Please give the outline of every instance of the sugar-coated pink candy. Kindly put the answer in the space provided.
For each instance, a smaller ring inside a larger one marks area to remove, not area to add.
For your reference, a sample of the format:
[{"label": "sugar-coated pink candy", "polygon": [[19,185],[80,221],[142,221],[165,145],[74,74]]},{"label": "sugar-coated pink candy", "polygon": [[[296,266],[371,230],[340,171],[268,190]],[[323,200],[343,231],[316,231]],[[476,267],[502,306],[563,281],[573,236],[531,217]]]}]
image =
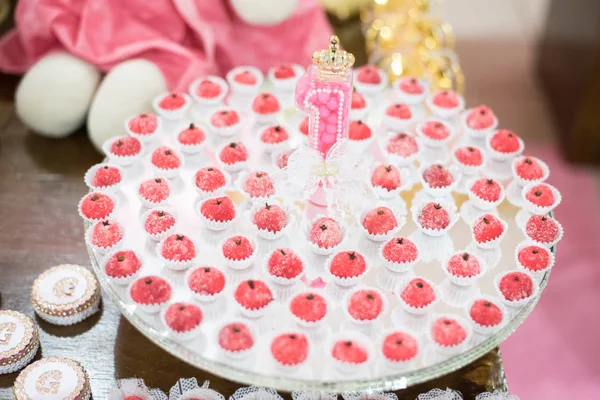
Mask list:
[{"label": "sugar-coated pink candy", "polygon": [[187,332],[197,327],[201,323],[203,316],[199,307],[193,304],[187,303],[174,303],[165,311],[165,320],[168,327],[176,332]]},{"label": "sugar-coated pink candy", "polygon": [[432,326],[432,337],[436,343],[442,346],[455,346],[464,342],[467,336],[467,331],[457,320],[446,317],[441,317],[434,322]]}]

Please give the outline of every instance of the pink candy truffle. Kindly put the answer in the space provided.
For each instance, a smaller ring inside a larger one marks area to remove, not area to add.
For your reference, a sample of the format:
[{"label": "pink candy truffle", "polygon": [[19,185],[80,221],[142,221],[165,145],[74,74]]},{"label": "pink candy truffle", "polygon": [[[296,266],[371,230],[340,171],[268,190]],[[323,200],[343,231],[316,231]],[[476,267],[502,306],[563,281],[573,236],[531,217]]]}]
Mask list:
[{"label": "pink candy truffle", "polygon": [[141,261],[137,256],[135,252],[130,250],[126,250],[124,251],[117,251],[108,259],[105,265],[105,271],[108,276],[112,278],[125,278],[131,276],[139,271],[142,265]]},{"label": "pink candy truffle", "polygon": [[331,354],[333,358],[337,360],[345,363],[356,364],[362,364],[366,362],[369,358],[369,354],[366,348],[360,343],[356,341],[350,340],[340,340],[335,342],[332,348]]},{"label": "pink candy truffle", "polygon": [[444,188],[449,186],[454,183],[454,178],[451,172],[447,168],[440,164],[435,164],[428,167],[423,171],[422,176],[423,180],[427,183],[429,187],[434,188]]},{"label": "pink candy truffle", "polygon": [[367,265],[364,257],[359,253],[355,251],[342,251],[333,256],[329,268],[331,274],[339,278],[353,278],[362,275],[366,270]]},{"label": "pink candy truffle", "polygon": [[274,184],[271,178],[267,172],[263,171],[256,171],[248,174],[244,181],[242,185],[243,190],[249,197],[254,198],[268,197],[275,194]]},{"label": "pink candy truffle", "polygon": [[543,178],[545,174],[545,172],[543,168],[536,158],[530,157],[522,157],[517,161],[515,166],[515,170],[518,176],[523,179],[530,180],[539,180]]},{"label": "pink candy truffle", "polygon": [[257,83],[257,78],[254,73],[248,70],[243,70],[245,71],[238,72],[233,78],[234,81],[240,84],[247,85],[256,85]]},{"label": "pink candy truffle", "polygon": [[549,267],[550,261],[550,255],[548,250],[542,247],[534,245],[530,245],[521,249],[517,254],[518,262],[526,269],[532,271],[540,271],[545,269]]},{"label": "pink candy truffle", "polygon": [[110,151],[113,155],[121,157],[135,156],[140,154],[142,146],[140,140],[134,137],[128,136],[120,137],[113,141],[110,147]]},{"label": "pink candy truffle", "polygon": [[400,294],[401,300],[407,305],[413,308],[423,308],[433,303],[437,297],[434,289],[428,282],[421,278],[414,278],[405,287]]},{"label": "pink candy truffle", "polygon": [[387,152],[401,157],[408,157],[418,152],[419,148],[415,138],[405,133],[398,133],[389,139],[387,143],[386,148]]},{"label": "pink candy truffle", "polygon": [[289,248],[281,248],[272,252],[267,261],[267,269],[270,275],[287,279],[292,279],[302,274],[304,267],[303,260]]},{"label": "pink candy truffle", "polygon": [[403,120],[407,120],[412,117],[412,113],[410,107],[404,104],[398,103],[394,103],[396,104],[392,104],[386,108],[385,113],[388,116],[399,119]]},{"label": "pink candy truffle", "polygon": [[165,321],[167,326],[172,330],[179,333],[188,332],[198,327],[203,319],[203,315],[201,309],[196,305],[188,303],[178,302],[180,303],[174,303],[168,307],[165,313]]},{"label": "pink candy truffle", "polygon": [[420,212],[418,216],[418,221],[424,229],[429,229],[440,230],[444,229],[448,227],[450,223],[450,216],[447,210],[441,205],[437,203],[431,202],[423,207]]},{"label": "pink candy truffle", "polygon": [[237,303],[244,308],[250,310],[256,310],[264,308],[273,301],[273,296],[271,291],[267,284],[259,280],[248,280],[240,283],[234,293],[234,297]]},{"label": "pink candy truffle", "polygon": [[276,360],[281,364],[291,366],[297,365],[303,363],[308,357],[309,346],[307,337],[300,333],[287,333],[276,336],[273,340],[270,347],[271,353],[275,360]]},{"label": "pink candy truffle", "polygon": [[195,183],[197,188],[205,192],[209,193],[214,192],[224,187],[227,183],[225,175],[222,171],[215,167],[204,167],[197,171],[195,175]]},{"label": "pink candy truffle", "polygon": [[165,232],[170,229],[175,225],[176,221],[174,216],[170,213],[166,211],[162,210],[153,210],[146,218],[144,222],[144,228],[146,232],[152,235],[156,235]]},{"label": "pink candy truffle", "polygon": [[455,91],[451,90],[442,90],[433,95],[432,103],[438,107],[446,109],[458,108],[460,104],[458,96]]},{"label": "pink candy truffle", "polygon": [[406,238],[392,238],[382,247],[382,255],[387,261],[397,263],[407,263],[416,261],[418,254],[418,249],[412,241]]},{"label": "pink candy truffle", "polygon": [[156,130],[158,126],[158,121],[157,117],[153,114],[149,113],[142,113],[130,119],[128,123],[128,128],[130,132],[140,135],[144,136],[153,134]]},{"label": "pink candy truffle", "polygon": [[158,204],[166,200],[170,196],[170,191],[168,183],[165,179],[161,178],[153,178],[155,179],[150,179],[141,183],[138,189],[138,192],[142,198],[152,203]]},{"label": "pink candy truffle", "polygon": [[80,203],[80,213],[86,218],[90,220],[98,220],[108,218],[113,212],[115,208],[115,202],[111,197],[102,193],[94,192],[86,195]]},{"label": "pink candy truffle", "polygon": [[256,211],[253,216],[252,219],[253,224],[259,229],[275,233],[281,231],[288,223],[287,215],[281,207],[277,205],[265,204],[265,206]]},{"label": "pink candy truffle", "polygon": [[381,77],[378,68],[374,66],[370,65],[365,65],[367,66],[359,67],[356,78],[360,83],[367,84],[381,84]]},{"label": "pink candy truffle", "polygon": [[161,254],[165,259],[173,261],[191,261],[196,255],[196,249],[193,241],[184,235],[175,234],[166,238],[162,244]]},{"label": "pink candy truffle", "polygon": [[466,328],[462,326],[460,322],[452,318],[446,317],[439,317],[432,325],[431,331],[433,340],[440,346],[447,347],[457,346],[465,341],[467,337],[467,332]]},{"label": "pink candy truffle", "polygon": [[99,188],[103,188],[110,187],[117,184],[121,182],[122,178],[120,170],[118,168],[107,165],[104,165],[99,168],[97,168],[92,178],[92,186]]},{"label": "pink candy truffle", "polygon": [[470,192],[474,194],[477,197],[488,202],[495,202],[499,201],[502,193],[502,187],[496,180],[492,179],[483,178],[475,181],[470,188]]},{"label": "pink candy truffle", "polygon": [[526,235],[531,239],[537,242],[550,244],[557,240],[560,232],[559,224],[552,218],[540,215],[532,215],[526,223],[525,229]]},{"label": "pink candy truffle", "polygon": [[480,130],[490,128],[496,124],[496,118],[494,112],[488,107],[484,105],[481,105],[470,110],[468,114],[467,113],[466,123],[469,128],[476,130]]},{"label": "pink candy truffle", "polygon": [[382,345],[382,353],[387,360],[394,362],[405,362],[411,360],[417,355],[418,349],[418,343],[414,337],[406,333],[397,331],[387,334],[384,339]]},{"label": "pink candy truffle", "polygon": [[352,294],[348,300],[347,311],[352,318],[360,321],[373,320],[380,316],[383,310],[384,305],[382,296],[378,291],[369,289],[361,289],[363,290],[358,290]]},{"label": "pink candy truffle", "polygon": [[348,138],[350,140],[356,141],[360,141],[368,139],[372,137],[372,132],[368,125],[360,120],[357,120],[350,123]]},{"label": "pink candy truffle", "polygon": [[444,123],[440,121],[425,121],[420,127],[420,131],[422,135],[430,139],[437,140],[442,140],[446,139],[450,136],[451,132],[449,127]]},{"label": "pink candy truffle", "polygon": [[521,143],[517,135],[513,132],[509,130],[505,129],[500,129],[494,133],[490,141],[490,145],[492,149],[498,152],[507,154],[511,153],[515,153],[521,150]]},{"label": "pink candy truffle", "polygon": [[317,322],[323,319],[327,313],[327,302],[321,295],[310,292],[308,293],[302,293],[295,296],[290,303],[289,308],[293,315],[302,320],[308,322]]},{"label": "pink candy truffle", "polygon": [[165,96],[159,101],[158,105],[161,109],[170,111],[174,111],[180,109],[186,104],[186,100],[183,94],[177,93],[172,93]]},{"label": "pink candy truffle", "polygon": [[413,77],[406,77],[401,79],[398,88],[403,92],[407,94],[414,95],[419,95],[424,93],[425,89],[419,80]]},{"label": "pink candy truffle", "polygon": [[221,94],[222,90],[220,85],[208,79],[205,79],[200,82],[196,88],[196,95],[201,98],[209,99],[213,99],[217,97]]},{"label": "pink candy truffle", "polygon": [[244,162],[248,160],[248,151],[245,145],[240,142],[231,142],[220,151],[219,155],[219,159],[225,164],[229,165],[233,165],[240,162]]},{"label": "pink candy truffle", "polygon": [[530,276],[522,272],[515,271],[507,273],[499,280],[499,289],[503,297],[509,301],[519,301],[531,297],[534,291],[534,284]]},{"label": "pink candy truffle", "polygon": [[472,166],[474,167],[483,165],[483,155],[481,151],[477,148],[469,146],[465,146],[457,148],[454,152],[454,155],[457,161],[462,164],[466,166]]},{"label": "pink candy truffle", "polygon": [[91,234],[91,243],[96,246],[102,248],[109,248],[115,245],[120,242],[123,238],[123,231],[119,223],[115,221],[106,220],[98,222],[93,226]]},{"label": "pink candy truffle", "polygon": [[205,267],[200,267],[193,270],[190,274],[187,281],[188,287],[196,294],[204,296],[208,295],[209,296],[221,293],[225,286],[226,281],[223,273],[216,268],[207,266]]},{"label": "pink candy truffle", "polygon": [[270,127],[266,129],[262,132],[260,137],[261,141],[267,144],[278,144],[286,141],[289,137],[287,130],[283,127],[278,125],[276,126]]},{"label": "pink candy truffle", "polygon": [[160,169],[167,170],[178,169],[181,165],[181,161],[179,157],[176,152],[172,149],[166,146],[161,146],[155,150],[152,154],[151,159],[152,164],[156,167]]},{"label": "pink candy truffle", "polygon": [[238,261],[247,259],[253,254],[255,250],[252,243],[249,239],[244,236],[234,236],[229,238],[223,243],[222,248],[222,253],[225,258],[232,260]]},{"label": "pink candy truffle", "polygon": [[280,106],[279,102],[275,96],[269,93],[262,93],[257,95],[252,104],[252,108],[254,112],[259,114],[266,115],[275,113],[280,110]]},{"label": "pink candy truffle", "polygon": [[207,200],[203,202],[201,206],[200,211],[203,216],[209,220],[220,222],[225,222],[230,221],[234,219],[236,215],[236,211],[235,206],[231,199],[225,195],[221,197],[213,198]]},{"label": "pink candy truffle", "polygon": [[189,127],[179,133],[178,137],[178,141],[184,146],[188,145],[189,146],[198,145],[202,143],[206,140],[206,136],[204,132],[200,128],[196,126],[192,122]]},{"label": "pink candy truffle", "polygon": [[153,305],[165,303],[171,298],[172,290],[171,285],[164,279],[158,276],[148,276],[137,279],[130,288],[130,294],[133,301],[140,304],[147,305]]},{"label": "pink candy truffle", "polygon": [[551,187],[543,183],[541,183],[530,188],[525,194],[525,199],[531,203],[537,206],[542,207],[548,207],[553,206],[556,200],[553,191]]},{"label": "pink candy truffle", "polygon": [[452,275],[458,277],[465,278],[469,278],[474,277],[480,274],[482,270],[480,263],[477,257],[467,252],[463,252],[465,253],[452,255],[446,265],[446,270]]},{"label": "pink candy truffle", "polygon": [[311,242],[322,248],[331,248],[338,245],[343,240],[343,232],[341,226],[336,220],[326,217],[322,217],[313,222],[312,226],[309,233],[309,237]]},{"label": "pink candy truffle", "polygon": [[389,191],[392,191],[400,187],[401,183],[401,176],[400,172],[396,166],[390,164],[385,165],[381,165],[375,168],[371,177],[371,184],[376,187],[380,187]]},{"label": "pink candy truffle", "polygon": [[502,309],[491,301],[486,299],[478,299],[473,302],[469,311],[469,315],[476,324],[486,327],[491,327],[496,326],[501,323],[504,317]]},{"label": "pink candy truffle", "polygon": [[398,227],[398,220],[390,208],[381,206],[383,207],[377,207],[371,211],[367,212],[362,222],[363,227],[370,233],[368,234],[377,235],[386,234]]},{"label": "pink candy truffle", "polygon": [[223,326],[219,332],[218,339],[219,346],[225,350],[232,352],[238,352],[251,349],[254,345],[254,338],[250,330],[247,325],[241,322],[234,322]]},{"label": "pink candy truffle", "polygon": [[210,121],[211,125],[217,128],[225,128],[233,126],[239,123],[240,119],[238,113],[233,110],[222,110],[216,112],[211,115]]},{"label": "pink candy truffle", "polygon": [[473,232],[473,237],[477,243],[485,243],[497,239],[502,236],[505,230],[505,227],[501,220],[495,216],[491,214],[483,214],[477,218],[473,224],[472,228]]}]

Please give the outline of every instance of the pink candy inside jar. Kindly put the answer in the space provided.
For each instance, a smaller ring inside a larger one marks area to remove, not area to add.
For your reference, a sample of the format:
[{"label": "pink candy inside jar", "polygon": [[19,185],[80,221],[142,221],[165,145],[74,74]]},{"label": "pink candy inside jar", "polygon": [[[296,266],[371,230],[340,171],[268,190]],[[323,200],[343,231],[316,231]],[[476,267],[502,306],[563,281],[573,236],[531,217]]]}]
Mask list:
[{"label": "pink candy inside jar", "polygon": [[309,114],[309,146],[318,150],[324,155],[339,139],[348,137],[349,118],[352,90],[352,72],[350,68],[344,76],[321,75],[315,66],[311,66],[305,75],[300,78],[297,85],[295,95],[296,105],[300,110]]}]

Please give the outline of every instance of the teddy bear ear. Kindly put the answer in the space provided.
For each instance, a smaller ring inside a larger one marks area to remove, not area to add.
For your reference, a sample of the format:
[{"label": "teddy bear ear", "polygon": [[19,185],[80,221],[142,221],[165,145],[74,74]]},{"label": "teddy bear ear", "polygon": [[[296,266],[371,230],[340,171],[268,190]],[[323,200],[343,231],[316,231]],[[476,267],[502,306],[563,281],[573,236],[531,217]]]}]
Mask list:
[{"label": "teddy bear ear", "polygon": [[254,0],[250,1],[246,0],[229,0],[232,6],[240,18],[250,24],[261,25],[275,25],[285,20],[290,16],[297,6],[298,0]]}]

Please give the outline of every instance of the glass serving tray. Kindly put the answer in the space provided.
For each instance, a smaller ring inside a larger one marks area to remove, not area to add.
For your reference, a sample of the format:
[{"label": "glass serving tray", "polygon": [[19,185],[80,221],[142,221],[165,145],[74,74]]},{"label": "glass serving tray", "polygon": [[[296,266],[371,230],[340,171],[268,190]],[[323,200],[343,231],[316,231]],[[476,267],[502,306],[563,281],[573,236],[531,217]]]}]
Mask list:
[{"label": "glass serving tray", "polygon": [[[518,311],[510,313],[506,324],[493,334],[459,354],[438,362],[428,362],[424,353],[413,369],[398,373],[382,368],[377,372],[372,371],[367,375],[338,376],[320,372],[323,357],[313,353],[310,362],[315,365],[310,374],[283,373],[279,369],[267,367],[266,359],[260,358],[250,367],[220,357],[209,337],[201,347],[172,340],[161,326],[158,317],[140,313],[128,298],[126,288],[113,283],[103,272],[103,256],[96,253],[88,244],[88,251],[93,268],[105,292],[128,320],[141,332],[160,347],[189,364],[227,379],[250,385],[265,386],[284,391],[297,390],[343,392],[377,390],[396,390],[434,379],[454,371],[472,362],[500,344],[524,321],[535,306],[546,286],[550,271],[539,280],[539,293]],[[128,168],[125,181],[118,196],[119,208],[114,218],[122,224],[126,232],[122,249],[132,248],[144,252],[144,265],[151,265],[145,274],[160,271],[159,260],[153,252],[153,242],[146,237],[141,224],[141,215],[145,210],[135,193],[138,182],[153,176],[147,156],[158,143],[150,148],[139,164]],[[230,227],[226,234],[211,232],[202,227],[199,217],[193,214],[193,207],[198,198],[192,183],[194,171],[212,161],[206,157],[186,156],[181,176],[175,184],[177,188],[170,206],[178,211],[179,226],[175,232],[191,235],[201,242],[199,253],[218,242],[214,236],[225,237],[234,234]],[[518,209],[505,200],[498,208],[498,215],[508,223],[508,230],[501,244],[501,257],[496,267],[486,271],[477,284],[483,295],[496,295],[493,283],[495,275],[503,271],[516,269],[514,249],[525,237],[516,224],[515,219]],[[248,144],[251,152],[250,169],[255,170],[270,163],[271,158],[261,154],[254,124],[247,123],[241,133],[241,139]],[[417,274],[439,285],[445,278],[440,261],[420,261],[414,268]],[[187,120],[174,124],[164,124],[163,129],[167,130],[160,139],[160,144],[175,145],[174,134],[193,121],[201,124],[205,117],[191,112]],[[450,232],[454,250],[464,250],[471,241],[470,227],[461,219]],[[377,264],[377,257],[370,257],[373,264],[363,283],[377,288],[378,271],[385,267]],[[434,312],[454,314],[463,318],[467,316],[464,308],[452,307],[439,301],[434,307]],[[397,235],[410,237],[416,233],[416,227],[408,212],[406,224]],[[352,232],[350,242],[366,247],[361,230],[357,227]],[[287,113],[283,122],[293,130],[301,119],[294,113]],[[419,185],[402,195],[408,211]],[[333,330],[337,330],[344,313],[339,308],[334,311]],[[297,245],[297,241],[290,242],[291,230],[276,247]],[[234,189],[227,194],[238,204],[242,201],[241,194]],[[454,198],[459,209],[468,196],[455,194]],[[392,310],[400,303],[390,294],[386,294]],[[235,231],[250,235],[242,223],[237,221]],[[381,117],[373,112],[368,120],[373,127]],[[182,279],[175,276],[186,272],[166,271],[168,278]],[[215,259],[200,259],[201,265],[211,265]],[[274,320],[278,320],[279,307],[269,316]],[[214,149],[228,139],[222,139],[212,143]],[[258,268],[262,267],[262,253],[255,263]],[[391,326],[387,316],[383,323],[387,329]],[[182,208],[190,209],[182,214]],[[298,134],[294,140],[301,140]],[[296,234],[301,234],[298,226]],[[85,223],[86,231],[90,224]]]}]

